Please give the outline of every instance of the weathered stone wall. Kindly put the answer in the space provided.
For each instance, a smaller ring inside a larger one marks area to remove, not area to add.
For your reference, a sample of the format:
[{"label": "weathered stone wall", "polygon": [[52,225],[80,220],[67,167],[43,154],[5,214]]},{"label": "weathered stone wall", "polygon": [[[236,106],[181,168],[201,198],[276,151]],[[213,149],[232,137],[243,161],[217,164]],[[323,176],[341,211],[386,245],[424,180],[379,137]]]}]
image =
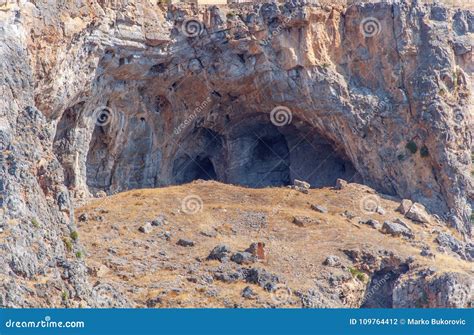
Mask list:
[{"label": "weathered stone wall", "polygon": [[[180,163],[188,158],[212,166],[217,179],[236,183],[250,172],[249,185],[262,178],[268,166],[251,156],[258,150],[254,140],[278,144],[272,149],[289,156],[283,160],[291,169],[277,168],[267,182],[276,185],[301,174],[315,185],[324,185],[338,177],[355,178],[384,192],[419,201],[464,234],[471,235],[470,216],[473,199],[470,152],[473,138],[468,126],[472,119],[472,62],[471,47],[474,22],[472,11],[406,2],[333,6],[276,7],[269,5],[253,9],[164,8],[147,1],[121,1],[21,2],[0,13],[1,63],[0,143],[2,147],[0,185],[2,197],[1,271],[4,287],[12,279],[19,297],[27,297],[27,282],[44,275],[56,283],[58,293],[66,286],[82,298],[91,296],[81,260],[67,263],[62,238],[74,230],[71,200],[101,190],[112,192],[133,188],[162,186],[193,178],[193,170],[181,172]],[[1,305],[27,305],[26,299],[3,295]],[[290,152],[290,147],[303,137],[310,150],[299,147]],[[271,119],[276,106],[288,119]],[[222,151],[208,153],[209,142]],[[213,138],[199,137],[202,131]],[[56,304],[52,301],[32,304]]]}]

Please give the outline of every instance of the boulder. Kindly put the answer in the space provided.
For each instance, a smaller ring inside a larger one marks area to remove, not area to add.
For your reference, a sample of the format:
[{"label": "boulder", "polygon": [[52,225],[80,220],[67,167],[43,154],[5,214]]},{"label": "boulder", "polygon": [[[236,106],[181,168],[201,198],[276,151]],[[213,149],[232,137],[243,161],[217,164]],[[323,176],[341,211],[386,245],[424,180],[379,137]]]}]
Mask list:
[{"label": "boulder", "polygon": [[319,205],[312,204],[311,207],[312,210],[325,214],[328,213],[328,209],[326,207]]},{"label": "boulder", "polygon": [[139,226],[139,231],[145,234],[148,234],[152,232],[153,228],[150,222],[148,222],[146,223],[140,227]]},{"label": "boulder", "polygon": [[342,179],[338,178],[336,181],[336,184],[335,189],[337,190],[341,190],[345,188],[346,186],[347,188],[348,182]]},{"label": "boulder", "polygon": [[154,226],[159,226],[166,225],[167,223],[167,219],[165,215],[161,214],[160,215],[155,218],[155,219],[151,221],[151,225]]},{"label": "boulder", "polygon": [[351,220],[356,217],[356,214],[354,212],[347,210],[345,211],[343,212],[345,213],[340,214],[343,216],[350,220]]},{"label": "boulder", "polygon": [[209,260],[218,260],[222,262],[228,260],[230,256],[231,250],[227,245],[222,244],[217,246],[211,251],[211,252],[207,258]]},{"label": "boulder", "polygon": [[280,279],[277,275],[268,272],[264,269],[254,268],[243,268],[241,270],[242,276],[247,283],[256,284],[268,291],[272,291],[277,284],[280,283]]},{"label": "boulder", "polygon": [[246,286],[243,290],[241,296],[247,299],[255,299],[257,294],[254,292],[250,286]]},{"label": "boulder", "polygon": [[184,239],[180,239],[177,241],[177,245],[185,247],[191,247],[195,246],[195,242],[191,240]]},{"label": "boulder", "polygon": [[429,221],[429,216],[427,212],[426,211],[424,206],[418,203],[414,203],[405,215],[408,218],[416,222],[423,223],[428,223]]},{"label": "boulder", "polygon": [[102,198],[107,196],[106,192],[104,191],[100,191],[96,193],[96,198]]},{"label": "boulder", "polygon": [[399,206],[396,210],[397,211],[404,215],[409,211],[413,204],[413,202],[412,201],[407,199],[403,199]]},{"label": "boulder", "polygon": [[440,245],[447,248],[452,251],[456,253],[462,252],[464,248],[464,247],[463,243],[451,235],[451,234],[443,232],[440,232],[436,238],[435,241]]},{"label": "boulder", "polygon": [[378,206],[376,210],[376,214],[377,213],[381,215],[385,215],[386,213],[385,209],[383,207],[379,206]]},{"label": "boulder", "polygon": [[230,260],[238,264],[251,264],[255,262],[256,261],[256,257],[250,253],[245,251],[243,252],[238,252],[232,255]]},{"label": "boulder", "polygon": [[368,225],[375,229],[379,229],[381,226],[380,222],[376,220],[372,219],[368,219],[368,220],[358,222],[360,223]]},{"label": "boulder", "polygon": [[340,258],[337,256],[331,255],[327,257],[323,263],[323,265],[333,267],[339,266],[341,265]]},{"label": "boulder", "polygon": [[389,221],[385,221],[382,227],[382,232],[386,234],[389,234],[393,236],[404,236],[409,238],[413,238],[414,236],[411,230],[405,226],[401,224]]},{"label": "boulder", "polygon": [[294,183],[294,186],[304,189],[308,189],[310,188],[310,184],[304,181],[299,180],[295,179],[293,185]]}]

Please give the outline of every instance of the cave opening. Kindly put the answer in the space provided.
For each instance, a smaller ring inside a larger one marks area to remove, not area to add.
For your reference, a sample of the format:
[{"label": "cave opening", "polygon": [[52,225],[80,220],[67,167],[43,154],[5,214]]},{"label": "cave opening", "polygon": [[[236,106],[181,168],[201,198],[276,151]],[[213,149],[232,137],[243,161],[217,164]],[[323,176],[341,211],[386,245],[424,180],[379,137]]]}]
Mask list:
[{"label": "cave opening", "polygon": [[189,155],[184,158],[181,158],[178,164],[175,165],[174,175],[175,177],[175,183],[179,184],[188,183],[198,179],[205,180],[217,180],[217,174],[215,170],[214,165],[209,157],[202,157],[198,156],[192,159]]},{"label": "cave opening", "polygon": [[173,141],[177,144],[170,147],[171,151],[165,152],[159,145],[160,141],[153,141],[155,131],[149,122],[143,122],[139,116],[128,120],[124,127],[95,127],[86,159],[86,183],[90,190],[121,190],[183,184],[198,180],[213,180],[236,185],[257,188],[286,186],[292,184],[295,179],[307,181],[314,187],[333,186],[338,178],[357,182],[355,169],[348,158],[341,152],[328,139],[321,136],[313,126],[295,119],[291,125],[281,126],[274,125],[265,113],[243,117],[239,120],[230,118],[224,127],[207,128],[201,123],[189,128]]},{"label": "cave opening", "polygon": [[275,125],[264,115],[259,115],[235,121],[219,132],[210,129],[199,127],[182,136],[178,152],[174,156],[172,174],[172,184],[181,184],[190,182],[197,179],[210,180],[217,180],[222,182],[256,188],[275,187],[289,185],[296,179],[308,181],[313,187],[333,186],[338,178],[353,180],[356,172],[349,160],[344,157],[342,153],[336,150],[331,142],[318,134],[310,125],[300,122],[282,127]]},{"label": "cave opening", "polygon": [[408,264],[402,263],[397,267],[387,267],[375,272],[372,276],[366,291],[361,308],[393,308],[393,290],[396,282],[402,273],[406,273],[409,269]]},{"label": "cave opening", "polygon": [[190,134],[186,134],[182,139],[172,165],[172,184],[179,184],[188,183],[198,179],[205,180],[224,180],[221,170],[219,170],[219,161],[222,161],[222,156],[224,151],[223,142],[223,138],[218,133],[206,128],[195,128]]},{"label": "cave opening", "polygon": [[[284,135],[279,132],[276,127],[265,125],[260,125],[261,133],[251,132],[237,139],[233,146],[234,150],[240,147],[244,150],[237,152],[232,152],[229,154],[231,167],[228,172],[228,177],[232,183],[238,184],[250,187],[255,187],[282,186],[290,184],[290,165],[288,144]],[[238,164],[242,161],[242,165]]]}]

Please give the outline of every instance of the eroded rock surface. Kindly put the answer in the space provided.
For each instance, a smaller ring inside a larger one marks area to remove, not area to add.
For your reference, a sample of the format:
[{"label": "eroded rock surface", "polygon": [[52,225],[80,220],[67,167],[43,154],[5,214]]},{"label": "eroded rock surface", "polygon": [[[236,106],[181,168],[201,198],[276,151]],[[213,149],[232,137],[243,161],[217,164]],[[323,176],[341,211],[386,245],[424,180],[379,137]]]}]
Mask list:
[{"label": "eroded rock surface", "polygon": [[[94,299],[95,290],[88,283],[80,241],[72,238],[75,228],[73,202],[104,191],[109,194],[124,190],[184,183],[197,179],[209,179],[255,187],[288,185],[296,178],[310,183],[312,187],[333,186],[338,178],[365,183],[382,192],[417,201],[469,238],[473,191],[471,154],[472,84],[468,74],[474,70],[470,53],[474,27],[472,11],[406,2],[324,6],[265,5],[230,8],[163,7],[144,1],[77,1],[71,2],[19,1],[0,11],[0,208],[0,306],[57,306],[69,297],[68,304],[127,306],[128,300],[116,297],[121,294],[104,285],[104,299]],[[29,284],[47,282],[48,295],[31,289]],[[370,18],[375,26],[375,33],[362,24]],[[198,33],[188,27],[191,17]]]}]

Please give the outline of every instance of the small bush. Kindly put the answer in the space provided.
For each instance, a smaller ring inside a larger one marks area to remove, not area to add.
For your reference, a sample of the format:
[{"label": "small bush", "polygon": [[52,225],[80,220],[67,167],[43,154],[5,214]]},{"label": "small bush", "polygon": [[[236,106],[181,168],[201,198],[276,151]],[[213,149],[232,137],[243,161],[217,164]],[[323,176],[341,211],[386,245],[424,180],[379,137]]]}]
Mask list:
[{"label": "small bush", "polygon": [[37,219],[36,218],[32,218],[31,220],[31,224],[36,228],[39,228],[39,223]]},{"label": "small bush", "polygon": [[68,252],[71,252],[73,249],[73,245],[71,241],[72,240],[70,240],[66,238],[64,238],[63,241]]},{"label": "small bush", "polygon": [[76,258],[80,259],[81,257],[82,259],[82,253],[83,252],[80,251],[76,252],[75,256],[76,254]]},{"label": "small bush", "polygon": [[354,268],[350,267],[352,268],[349,268],[349,271],[353,277],[359,280],[359,281],[364,282],[366,281],[366,275],[358,269]]},{"label": "small bush", "polygon": [[420,153],[421,157],[427,157],[429,156],[429,152],[427,147],[425,146],[424,146],[420,149]]},{"label": "small bush", "polygon": [[365,282],[366,278],[364,273],[358,273],[356,276],[357,279],[362,282]]},{"label": "small bush", "polygon": [[62,291],[61,296],[61,297],[63,301],[67,301],[69,298],[69,293],[66,291]]},{"label": "small bush", "polygon": [[77,240],[79,236],[77,231],[72,231],[70,234],[70,236],[73,241],[77,241]]},{"label": "small bush", "polygon": [[410,141],[406,144],[406,149],[407,149],[413,154],[415,154],[416,153],[418,149],[416,143],[412,140]]},{"label": "small bush", "polygon": [[403,154],[399,154],[398,156],[397,154],[397,158],[399,161],[403,161],[405,158],[405,156]]}]

